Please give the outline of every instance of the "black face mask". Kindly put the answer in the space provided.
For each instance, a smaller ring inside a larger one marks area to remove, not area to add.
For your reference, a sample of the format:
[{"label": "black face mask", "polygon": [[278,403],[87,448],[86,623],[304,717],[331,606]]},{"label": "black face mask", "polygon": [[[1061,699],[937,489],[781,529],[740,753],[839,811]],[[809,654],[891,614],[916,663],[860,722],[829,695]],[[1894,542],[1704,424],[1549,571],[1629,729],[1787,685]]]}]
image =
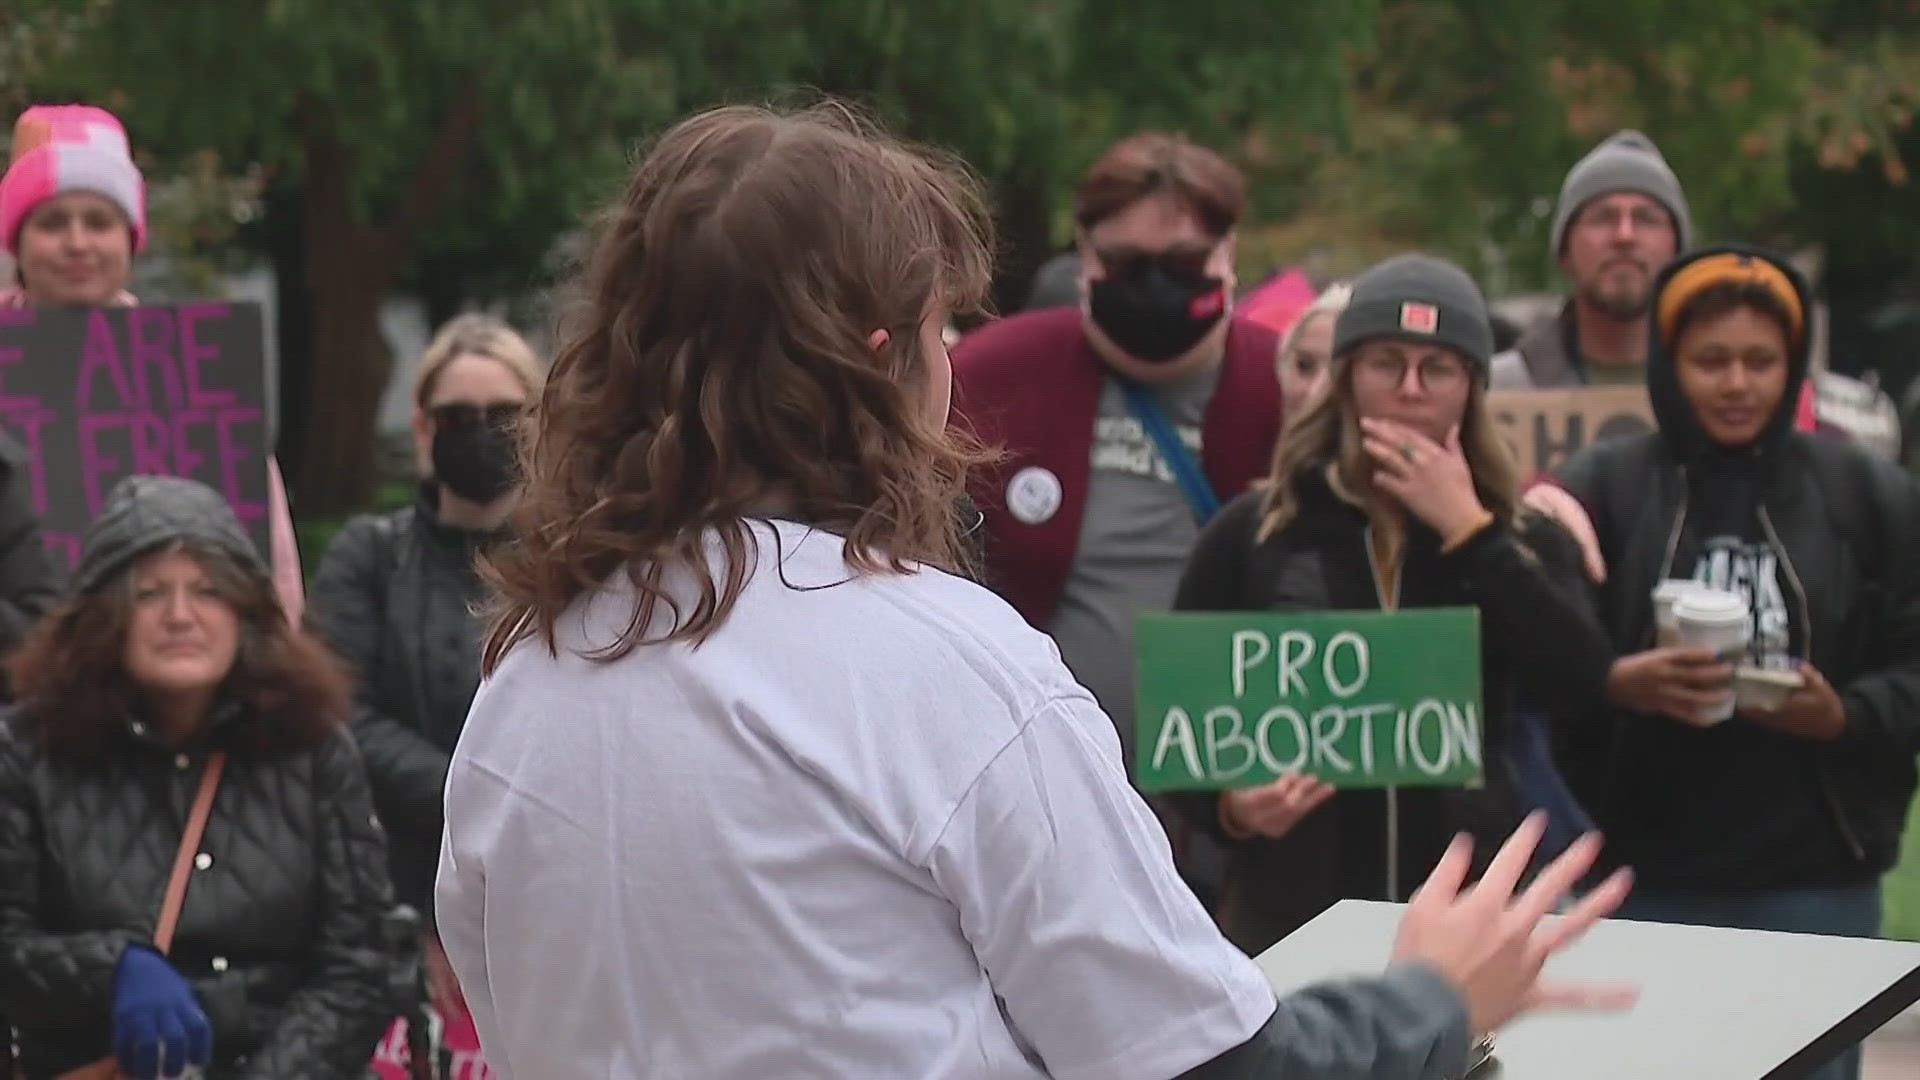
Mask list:
[{"label": "black face mask", "polygon": [[489,504],[508,493],[517,481],[512,432],[506,428],[484,424],[444,428],[435,432],[431,447],[431,460],[435,478],[456,496],[474,503]]},{"label": "black face mask", "polygon": [[1169,361],[1188,352],[1224,317],[1227,307],[1224,283],[1220,278],[1172,272],[1156,264],[1128,277],[1095,279],[1088,286],[1091,319],[1114,343],[1131,356],[1150,362]]}]

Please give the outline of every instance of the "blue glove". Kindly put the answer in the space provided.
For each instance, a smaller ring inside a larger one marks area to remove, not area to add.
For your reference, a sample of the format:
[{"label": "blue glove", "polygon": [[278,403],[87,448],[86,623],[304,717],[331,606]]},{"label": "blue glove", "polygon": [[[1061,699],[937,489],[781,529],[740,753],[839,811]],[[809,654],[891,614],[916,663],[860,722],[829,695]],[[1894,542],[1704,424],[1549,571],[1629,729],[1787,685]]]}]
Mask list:
[{"label": "blue glove", "polygon": [[189,1066],[204,1068],[211,1061],[212,1028],[191,987],[160,953],[148,946],[134,945],[125,948],[116,966],[113,990],[113,1032],[117,1061],[122,1072],[136,1080],[155,1080],[162,1075],[179,1076]]}]

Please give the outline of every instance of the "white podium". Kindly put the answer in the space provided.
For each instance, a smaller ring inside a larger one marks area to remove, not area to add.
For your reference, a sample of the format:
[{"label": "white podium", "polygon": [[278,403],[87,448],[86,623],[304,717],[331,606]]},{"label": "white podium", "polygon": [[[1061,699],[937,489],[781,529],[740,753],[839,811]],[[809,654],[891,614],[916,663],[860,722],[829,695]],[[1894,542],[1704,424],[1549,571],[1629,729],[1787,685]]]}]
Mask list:
[{"label": "white podium", "polygon": [[[1474,1076],[1481,1080],[1794,1080],[1864,1039],[1920,998],[1920,944],[1607,920],[1548,966],[1550,978],[1637,982],[1643,993],[1635,1009],[1619,1014],[1533,1016],[1517,1022],[1497,1035],[1496,1064]],[[1313,983],[1380,971],[1387,962],[1403,905],[1344,900],[1261,955],[1256,961],[1282,996]]]}]

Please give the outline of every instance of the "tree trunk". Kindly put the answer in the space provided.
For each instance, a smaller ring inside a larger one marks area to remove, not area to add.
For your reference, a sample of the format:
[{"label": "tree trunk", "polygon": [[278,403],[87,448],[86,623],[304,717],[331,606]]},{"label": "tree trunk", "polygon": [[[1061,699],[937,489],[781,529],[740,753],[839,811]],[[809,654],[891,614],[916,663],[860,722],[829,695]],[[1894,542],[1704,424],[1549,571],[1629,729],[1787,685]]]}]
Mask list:
[{"label": "tree trunk", "polygon": [[378,406],[390,376],[391,353],[379,326],[379,312],[392,272],[372,232],[354,219],[351,157],[324,118],[309,119],[304,148],[306,171],[301,205],[305,261],[304,284],[310,321],[310,378],[302,404],[307,412],[297,484],[306,513],[340,514],[364,506],[372,495],[375,432]]},{"label": "tree trunk", "polygon": [[995,310],[1002,315],[1018,312],[1029,294],[1036,271],[1056,252],[1051,236],[1053,193],[1047,170],[1017,161],[997,186],[998,206],[997,223],[999,257],[992,299]]},{"label": "tree trunk", "polygon": [[373,226],[359,222],[353,211],[354,155],[337,136],[332,117],[316,101],[303,101],[297,111],[306,166],[301,204],[311,351],[310,378],[300,407],[307,410],[297,484],[305,512],[329,516],[361,508],[369,503],[376,478],[374,441],[379,407],[392,373],[392,353],[380,326],[380,309],[397,271],[412,258],[420,231],[443,203],[473,144],[480,120],[479,88],[471,79],[461,87],[391,217]]},{"label": "tree trunk", "polygon": [[314,377],[312,321],[310,311],[310,296],[305,284],[306,264],[300,185],[281,180],[268,192],[266,212],[263,219],[264,239],[275,280],[276,338],[279,371],[277,413],[279,421],[273,447],[289,490],[289,499],[297,513],[305,512],[301,484],[310,411],[308,404]]},{"label": "tree trunk", "polygon": [[391,351],[378,322],[386,290],[386,275],[372,270],[364,261],[365,248],[355,243],[350,221],[341,221],[336,229],[309,232],[308,291],[312,309],[312,383],[304,406],[308,411],[299,484],[304,512],[334,515],[367,506],[373,492],[376,456],[374,445],[379,406],[391,376]]},{"label": "tree trunk", "polygon": [[423,267],[418,288],[418,295],[424,307],[429,332],[437,331],[442,325],[461,314],[467,301],[473,292],[466,279],[455,267],[448,266],[445,271],[436,272],[431,268]]}]

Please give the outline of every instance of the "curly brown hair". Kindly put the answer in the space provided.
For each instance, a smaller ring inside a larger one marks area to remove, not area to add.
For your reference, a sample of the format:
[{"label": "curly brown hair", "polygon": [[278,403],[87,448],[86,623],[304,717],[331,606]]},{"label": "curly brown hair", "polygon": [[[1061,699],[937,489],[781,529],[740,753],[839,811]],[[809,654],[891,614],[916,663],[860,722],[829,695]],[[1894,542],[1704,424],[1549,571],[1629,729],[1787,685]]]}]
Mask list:
[{"label": "curly brown hair", "polygon": [[[123,656],[133,615],[135,559],[96,588],[69,598],[40,621],[6,663],[18,704],[10,720],[12,728],[54,756],[75,762],[97,760],[139,707],[139,690],[125,671]],[[218,595],[237,613],[240,637],[234,666],[222,688],[221,701],[240,706],[231,724],[221,728],[220,744],[237,753],[263,756],[314,748],[343,727],[350,717],[351,692],[348,672],[325,646],[288,623],[270,578],[240,566],[231,556],[211,548],[185,543],[158,550],[184,550],[204,568]]]},{"label": "curly brown hair", "polygon": [[[702,641],[726,619],[749,574],[750,518],[771,512],[844,535],[853,570],[903,572],[913,563],[954,570],[970,565],[956,509],[968,467],[984,457],[925,408],[929,374],[919,330],[939,310],[979,311],[991,280],[990,225],[978,184],[957,162],[894,140],[845,105],[829,102],[790,113],[736,105],[695,115],[665,132],[637,166],[624,195],[609,214],[580,283],[578,325],[565,338],[522,438],[524,489],[512,519],[514,538],[482,558],[482,572],[497,593],[483,663],[489,674],[513,646],[538,634],[553,653],[555,620],[572,601],[623,569],[641,598],[622,636],[593,658],[615,660],[645,641],[658,603],[673,616],[660,640]],[[663,574],[674,567],[693,575],[699,599],[685,611],[662,589]],[[718,574],[708,566],[704,536],[717,534],[726,564]],[[887,329],[891,340],[876,351],[868,342],[874,329]]]}]

